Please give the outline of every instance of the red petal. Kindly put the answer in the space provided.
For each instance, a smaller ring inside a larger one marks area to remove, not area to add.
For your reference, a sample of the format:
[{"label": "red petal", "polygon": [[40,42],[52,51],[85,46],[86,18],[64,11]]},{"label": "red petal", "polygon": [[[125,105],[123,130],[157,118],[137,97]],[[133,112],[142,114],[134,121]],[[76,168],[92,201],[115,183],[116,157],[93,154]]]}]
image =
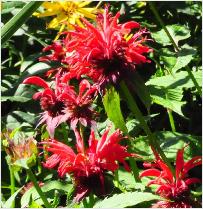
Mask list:
[{"label": "red petal", "polygon": [[83,95],[85,90],[88,89],[90,89],[91,86],[89,82],[87,81],[89,80],[84,79],[80,82],[79,87],[79,97],[83,97],[81,96]]},{"label": "red petal", "polygon": [[197,183],[201,183],[200,179],[196,178],[190,178],[186,180],[185,179],[185,183],[188,185]]},{"label": "red petal", "polygon": [[74,131],[76,137],[77,149],[78,152],[84,153],[85,150],[83,140],[81,136],[77,130],[75,128]]},{"label": "red petal", "polygon": [[149,169],[147,170],[146,170],[142,172],[141,171],[140,178],[141,178],[145,176],[154,176],[159,177],[161,173],[158,169]]},{"label": "red petal", "polygon": [[179,150],[178,150],[176,158],[176,179],[179,180],[177,179],[181,178],[181,172],[184,166],[184,160],[183,156],[184,152],[184,148]]},{"label": "red petal", "polygon": [[190,160],[184,164],[183,176],[188,173],[188,171],[194,167],[195,167],[202,164],[202,157],[201,156],[198,156],[194,157]]},{"label": "red petal", "polygon": [[164,173],[164,178],[166,178],[172,183],[174,181],[172,172],[171,171],[169,168],[163,161],[160,160],[158,161],[157,162],[163,171]]},{"label": "red petal", "polygon": [[128,21],[130,22],[126,22],[126,23],[122,25],[122,28],[127,29],[139,28],[140,26],[140,24],[134,21]]},{"label": "red petal", "polygon": [[42,79],[40,77],[36,76],[31,76],[33,77],[26,78],[23,82],[23,84],[28,84],[35,85],[45,88],[49,88],[48,84]]},{"label": "red petal", "polygon": [[103,148],[105,145],[106,140],[107,142],[107,136],[110,130],[110,128],[106,130],[102,136],[102,137],[98,142],[96,152],[100,152]]}]

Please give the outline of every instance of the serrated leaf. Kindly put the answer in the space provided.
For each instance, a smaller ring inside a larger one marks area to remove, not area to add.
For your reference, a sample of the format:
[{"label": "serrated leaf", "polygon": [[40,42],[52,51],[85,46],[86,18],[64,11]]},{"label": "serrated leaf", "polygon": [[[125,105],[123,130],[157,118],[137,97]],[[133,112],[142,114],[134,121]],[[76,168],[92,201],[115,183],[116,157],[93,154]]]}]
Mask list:
[{"label": "serrated leaf", "polygon": [[182,112],[181,108],[186,102],[181,101],[183,96],[183,90],[179,88],[174,89],[170,89],[162,87],[153,86],[149,86],[149,89],[153,102],[162,106],[166,108],[168,108],[182,116],[185,117]]},{"label": "serrated leaf", "polygon": [[[181,72],[176,73],[174,78],[172,75],[168,75],[154,78],[152,78],[147,82],[146,83],[147,86],[151,85],[155,86],[159,86],[166,87],[171,89],[180,88],[190,88],[194,87],[194,84],[188,75],[189,74],[185,71],[181,71]],[[192,72],[200,87],[202,84],[202,71],[198,70],[200,71]]]},{"label": "serrated leaf", "polygon": [[111,197],[104,199],[104,200],[97,203],[96,204],[93,208],[122,208],[127,207],[134,206],[143,202],[155,200],[159,200],[160,198],[160,197],[151,193],[145,192],[126,192],[128,193],[116,194]]},{"label": "serrated leaf", "polygon": [[[46,182],[41,188],[44,193],[45,193],[48,198],[48,201],[52,201],[54,198],[54,196],[55,190],[59,190],[61,195],[68,192],[71,188],[71,184],[65,184],[61,182],[57,181],[49,181],[51,182]],[[29,201],[32,194],[32,199],[38,204],[43,204],[42,200],[41,200],[39,195],[35,188],[36,187],[33,187],[31,188],[25,192],[21,199],[21,206],[22,208],[26,207],[29,203]]]},{"label": "serrated leaf", "polygon": [[178,72],[176,71],[186,66],[190,63],[193,58],[193,57],[196,53],[196,50],[192,47],[186,44],[185,44],[177,54],[177,60],[173,68],[172,67],[172,72]]},{"label": "serrated leaf", "polygon": [[118,128],[124,132],[125,133],[127,133],[127,129],[125,123],[121,110],[120,105],[120,97],[119,95],[116,91],[114,87],[112,85],[106,92],[106,93],[103,98],[103,104],[108,117],[114,124],[116,128]]},{"label": "serrated leaf", "polygon": [[[166,26],[173,39],[177,45],[180,40],[182,40],[186,39],[190,37],[190,31],[187,27],[182,25],[178,25],[174,24],[175,25],[170,25]],[[172,45],[172,43],[167,35],[164,30],[164,29],[159,30],[161,31],[151,33],[153,38],[155,39],[155,41],[163,45],[164,46]]]}]

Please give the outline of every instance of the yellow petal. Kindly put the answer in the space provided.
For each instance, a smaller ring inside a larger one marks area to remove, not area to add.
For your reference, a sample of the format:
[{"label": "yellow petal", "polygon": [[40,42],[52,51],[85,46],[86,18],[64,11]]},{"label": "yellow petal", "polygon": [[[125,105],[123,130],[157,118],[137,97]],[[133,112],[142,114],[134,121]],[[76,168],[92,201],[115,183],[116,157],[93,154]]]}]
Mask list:
[{"label": "yellow petal", "polygon": [[83,7],[90,4],[92,1],[82,1],[84,2],[79,2],[78,7],[82,8]]},{"label": "yellow petal", "polygon": [[[89,11],[91,11],[89,7],[88,9],[85,8],[85,9],[81,8],[78,9],[78,12],[79,12],[84,15],[86,17],[91,19],[95,19],[96,18],[96,15],[95,15],[89,12]],[[92,11],[94,10],[92,9]],[[88,10],[90,10],[88,11]]]}]

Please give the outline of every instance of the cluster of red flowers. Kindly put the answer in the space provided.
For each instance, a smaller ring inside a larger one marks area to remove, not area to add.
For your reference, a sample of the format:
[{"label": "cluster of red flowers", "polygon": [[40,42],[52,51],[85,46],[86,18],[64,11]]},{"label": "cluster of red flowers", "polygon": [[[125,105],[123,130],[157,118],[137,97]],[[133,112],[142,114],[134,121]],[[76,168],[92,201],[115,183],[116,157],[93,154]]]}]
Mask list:
[{"label": "cluster of red flowers", "polygon": [[[50,139],[41,143],[44,149],[53,154],[45,160],[44,167],[51,169],[58,165],[58,173],[61,178],[67,173],[72,176],[76,191],[75,200],[79,201],[91,192],[100,195],[105,194],[105,173],[108,171],[115,172],[119,167],[119,163],[123,164],[126,170],[130,170],[125,160],[128,157],[136,156],[128,153],[126,147],[119,144],[121,138],[121,132],[118,130],[108,137],[109,129],[103,134],[100,140],[95,139],[94,131],[91,132],[88,143],[88,148],[85,147],[85,143],[78,130],[78,124],[96,129],[96,124],[95,120],[98,114],[92,107],[93,101],[99,93],[103,93],[107,84],[115,85],[125,78],[127,72],[132,72],[136,69],[136,65],[149,62],[145,56],[151,49],[143,44],[147,39],[145,35],[148,32],[144,29],[140,29],[139,23],[132,21],[122,24],[118,24],[119,12],[113,17],[106,6],[103,14],[98,14],[95,26],[82,17],[85,28],[74,26],[74,30],[62,33],[62,39],[45,48],[44,51],[51,51],[51,54],[41,57],[39,61],[56,61],[61,63],[62,67],[49,71],[48,75],[52,77],[52,81],[48,83],[41,78],[36,76],[30,77],[24,80],[23,84],[31,84],[43,88],[43,90],[34,94],[33,99],[40,101],[41,108],[44,112],[41,114],[41,118],[38,125],[45,123],[50,136]],[[192,183],[199,182],[195,179],[191,179],[183,180],[188,170],[200,163],[200,161],[193,163],[195,159],[183,164],[183,150],[178,152],[177,159],[181,159],[181,163],[176,162],[177,170],[175,179],[169,169],[159,157],[153,166],[162,169],[163,171],[153,168],[143,172],[140,176],[156,176],[157,178],[150,183],[161,185],[157,191],[163,197],[176,201],[179,196],[188,192],[188,186]],[[76,143],[77,153],[70,147],[54,139],[55,129],[62,123],[68,123],[76,135]],[[73,78],[79,81],[79,90],[72,86],[71,82]],[[175,206],[181,207],[186,205],[178,202]],[[95,187],[101,188],[95,192]],[[158,206],[164,206],[161,202]]]}]

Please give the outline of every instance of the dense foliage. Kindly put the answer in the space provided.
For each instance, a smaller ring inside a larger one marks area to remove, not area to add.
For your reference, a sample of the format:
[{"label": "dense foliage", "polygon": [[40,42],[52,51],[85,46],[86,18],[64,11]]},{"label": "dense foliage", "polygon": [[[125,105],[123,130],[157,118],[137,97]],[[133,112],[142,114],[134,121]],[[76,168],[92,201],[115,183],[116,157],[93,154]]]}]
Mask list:
[{"label": "dense foliage", "polygon": [[1,207],[29,207],[33,208],[48,207],[92,207],[96,208],[137,207],[201,207],[201,178],[202,148],[201,144],[202,126],[202,53],[202,3],[197,1],[165,2],[118,1],[68,2],[39,2],[3,1],[1,7],[2,34],[1,109],[1,158],[1,186],[2,190]]}]

